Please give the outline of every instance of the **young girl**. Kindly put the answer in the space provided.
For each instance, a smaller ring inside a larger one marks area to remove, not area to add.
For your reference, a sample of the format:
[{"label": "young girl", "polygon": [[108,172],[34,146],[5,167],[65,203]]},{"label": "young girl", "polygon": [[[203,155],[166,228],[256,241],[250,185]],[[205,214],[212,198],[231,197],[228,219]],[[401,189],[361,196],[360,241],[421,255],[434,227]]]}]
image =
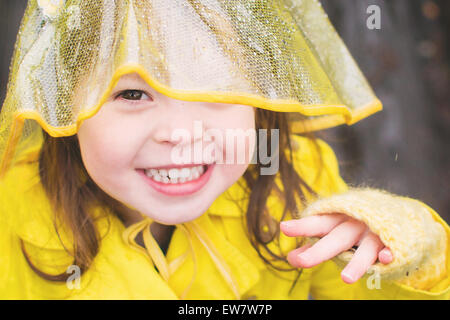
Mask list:
[{"label": "young girl", "polygon": [[210,1],[206,0],[146,1],[30,0],[22,23],[12,64],[7,96],[0,114],[0,294],[1,298],[52,299],[306,299],[310,293],[315,299],[449,299],[449,226],[430,208],[420,202],[378,190],[348,188],[339,175],[337,160],[327,143],[313,137],[310,131],[357,121],[381,109],[381,105],[331,25],[317,1]]}]

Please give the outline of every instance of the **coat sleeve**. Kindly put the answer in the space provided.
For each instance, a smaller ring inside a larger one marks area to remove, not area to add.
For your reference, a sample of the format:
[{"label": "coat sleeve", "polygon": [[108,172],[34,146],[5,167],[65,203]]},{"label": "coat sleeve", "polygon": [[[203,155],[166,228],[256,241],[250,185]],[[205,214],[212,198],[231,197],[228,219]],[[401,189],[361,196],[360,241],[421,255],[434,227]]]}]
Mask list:
[{"label": "coat sleeve", "polygon": [[[309,203],[300,215],[303,217],[321,214],[342,213],[365,223],[393,253],[395,259],[390,264],[384,265],[378,262],[371,267],[363,278],[351,285],[344,283],[340,277],[340,272],[353,255],[353,251],[345,251],[330,261],[325,262],[313,269],[311,280],[311,295],[318,299],[450,299],[449,254],[450,229],[447,223],[432,209],[420,201],[391,194],[381,190],[366,188],[348,188],[340,177],[337,159],[333,151],[327,144],[320,140],[319,144],[323,167],[324,176],[312,185],[318,186],[319,197]],[[313,242],[319,239],[308,239]]]}]

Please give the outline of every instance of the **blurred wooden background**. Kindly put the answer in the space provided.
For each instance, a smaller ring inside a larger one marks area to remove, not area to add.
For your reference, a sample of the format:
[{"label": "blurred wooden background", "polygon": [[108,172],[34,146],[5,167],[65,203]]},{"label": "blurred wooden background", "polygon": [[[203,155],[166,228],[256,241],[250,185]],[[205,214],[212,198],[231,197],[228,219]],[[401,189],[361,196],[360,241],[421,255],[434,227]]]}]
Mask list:
[{"label": "blurred wooden background", "polygon": [[[319,132],[318,136],[326,139],[334,147],[340,161],[342,175],[347,182],[353,185],[363,185],[385,189],[394,193],[420,199],[435,209],[446,221],[450,222],[450,68],[450,0],[321,0],[330,18],[384,105],[384,111],[350,127],[344,126]],[[26,5],[26,0],[0,0],[0,29],[2,33],[0,43],[0,102],[4,99],[10,61],[18,27]],[[366,25],[368,5],[378,5],[381,10],[381,30],[369,30]]]},{"label": "blurred wooden background", "polygon": [[[343,177],[350,183],[367,185],[382,188],[397,194],[409,196],[423,201],[435,209],[446,221],[450,222],[450,49],[450,1],[446,0],[323,0],[322,2],[332,22],[345,42],[384,105],[384,110],[352,126],[343,126],[320,133],[334,146],[339,158]],[[369,30],[366,25],[368,5],[377,4],[381,10],[381,30]]]}]

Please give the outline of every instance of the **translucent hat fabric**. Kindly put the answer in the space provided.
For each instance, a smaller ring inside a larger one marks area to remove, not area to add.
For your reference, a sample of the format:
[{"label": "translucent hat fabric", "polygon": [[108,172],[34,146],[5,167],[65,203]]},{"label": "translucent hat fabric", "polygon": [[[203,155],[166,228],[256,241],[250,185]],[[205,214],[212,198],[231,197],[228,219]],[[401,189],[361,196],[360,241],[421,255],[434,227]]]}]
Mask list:
[{"label": "translucent hat fabric", "polygon": [[82,121],[94,115],[106,100],[121,76],[130,73],[137,73],[151,86],[165,95],[180,100],[243,104],[280,112],[289,112],[294,132],[313,131],[345,123],[351,124],[380,110],[382,106],[317,0],[60,0],[30,0],[21,25],[11,66],[7,94],[0,115],[0,177],[29,151],[37,152],[42,142],[42,128],[53,137],[75,135]]}]

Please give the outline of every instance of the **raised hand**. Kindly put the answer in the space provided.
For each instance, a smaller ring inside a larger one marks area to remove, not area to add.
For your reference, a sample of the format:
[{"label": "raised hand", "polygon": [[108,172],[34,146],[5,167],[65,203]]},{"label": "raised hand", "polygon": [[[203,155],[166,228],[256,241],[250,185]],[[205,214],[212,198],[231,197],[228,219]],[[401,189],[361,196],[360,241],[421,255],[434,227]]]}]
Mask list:
[{"label": "raised hand", "polygon": [[310,268],[334,257],[344,251],[356,246],[358,247],[354,255],[351,260],[346,266],[341,273],[341,277],[343,281],[350,284],[356,281],[363,276],[370,266],[374,264],[377,260],[384,264],[392,263],[393,257],[392,252],[384,245],[377,235],[370,231],[368,227],[362,222],[342,214],[335,213],[312,216],[300,219],[285,221],[281,222],[280,226],[281,230],[285,235],[293,237],[317,237],[322,238],[312,246],[308,244],[291,251],[287,257],[290,264],[295,267]]}]

